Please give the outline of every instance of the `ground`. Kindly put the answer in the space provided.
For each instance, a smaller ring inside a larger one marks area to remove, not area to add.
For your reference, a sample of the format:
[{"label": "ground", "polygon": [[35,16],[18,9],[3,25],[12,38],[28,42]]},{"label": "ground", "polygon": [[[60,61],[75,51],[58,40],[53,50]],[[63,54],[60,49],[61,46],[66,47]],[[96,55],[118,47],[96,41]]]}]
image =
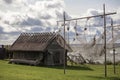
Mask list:
[{"label": "ground", "polygon": [[92,65],[88,64],[82,65],[72,66],[68,66],[66,70],[66,74],[63,74],[63,67],[52,67],[36,66],[20,65],[12,64],[8,64],[8,61],[6,61],[0,60],[0,80],[120,80],[120,65],[117,65],[117,73],[115,76],[113,73],[113,65],[109,65],[107,66],[108,68],[108,76],[106,79],[104,76],[104,65]]}]

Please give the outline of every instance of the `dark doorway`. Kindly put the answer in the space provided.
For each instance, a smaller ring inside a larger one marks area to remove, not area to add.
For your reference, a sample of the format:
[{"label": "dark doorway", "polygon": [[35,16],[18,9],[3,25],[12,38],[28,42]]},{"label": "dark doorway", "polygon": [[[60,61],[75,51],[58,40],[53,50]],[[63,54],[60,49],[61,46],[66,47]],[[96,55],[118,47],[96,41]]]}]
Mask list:
[{"label": "dark doorway", "polygon": [[53,56],[54,64],[56,64],[56,65],[60,63],[60,52],[55,52]]}]

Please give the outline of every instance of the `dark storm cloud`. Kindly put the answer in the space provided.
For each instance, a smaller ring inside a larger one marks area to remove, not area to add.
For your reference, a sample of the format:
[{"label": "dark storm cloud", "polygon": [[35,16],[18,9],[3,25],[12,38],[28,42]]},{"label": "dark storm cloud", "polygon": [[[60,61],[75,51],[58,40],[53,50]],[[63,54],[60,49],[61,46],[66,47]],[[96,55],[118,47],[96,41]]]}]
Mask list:
[{"label": "dark storm cloud", "polygon": [[13,3],[12,2],[12,0],[2,0],[5,2],[9,4]]},{"label": "dark storm cloud", "polygon": [[51,9],[56,8],[58,8],[61,7],[59,8],[63,7],[61,3],[52,3],[50,4],[46,4],[47,8],[53,8]]},{"label": "dark storm cloud", "polygon": [[40,18],[43,19],[47,19],[47,20],[52,18],[52,16],[48,14],[47,15],[43,16],[45,15],[41,15]]},{"label": "dark storm cloud", "polygon": [[38,19],[28,17],[27,19],[22,21],[20,24],[20,25],[25,26],[37,26],[35,25],[43,26],[42,22]]},{"label": "dark storm cloud", "polygon": [[33,31],[36,32],[40,32],[44,31],[43,27],[39,26],[37,27],[33,27],[31,30],[32,33]]},{"label": "dark storm cloud", "polygon": [[4,33],[3,30],[3,29],[0,25],[0,34]]}]

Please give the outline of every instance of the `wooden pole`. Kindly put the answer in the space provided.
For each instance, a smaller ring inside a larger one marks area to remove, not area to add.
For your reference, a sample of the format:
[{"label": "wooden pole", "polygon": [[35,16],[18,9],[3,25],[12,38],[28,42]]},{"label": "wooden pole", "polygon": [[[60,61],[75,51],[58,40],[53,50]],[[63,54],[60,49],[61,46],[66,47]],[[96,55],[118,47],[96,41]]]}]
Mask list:
[{"label": "wooden pole", "polygon": [[111,18],[111,22],[112,32],[112,36],[113,44],[112,42],[113,46],[113,64],[114,74],[116,74],[116,70],[115,63],[115,53],[114,40],[114,34],[113,30],[114,32],[113,24],[113,20]]},{"label": "wooden pole", "polygon": [[68,46],[69,44],[69,29],[68,31]]},{"label": "wooden pole", "polygon": [[105,63],[105,77],[107,77],[107,69],[106,56],[106,22],[105,9],[105,4],[103,4],[103,12],[104,24],[104,51],[105,57],[104,55],[105,60],[104,65]]},{"label": "wooden pole", "polygon": [[[66,69],[65,71],[66,65],[66,54],[65,43],[65,39],[64,41],[64,58],[63,56],[64,60],[64,74],[66,73]],[[65,16],[65,12],[63,13],[64,25],[64,40],[65,38],[65,20],[66,20]]]}]

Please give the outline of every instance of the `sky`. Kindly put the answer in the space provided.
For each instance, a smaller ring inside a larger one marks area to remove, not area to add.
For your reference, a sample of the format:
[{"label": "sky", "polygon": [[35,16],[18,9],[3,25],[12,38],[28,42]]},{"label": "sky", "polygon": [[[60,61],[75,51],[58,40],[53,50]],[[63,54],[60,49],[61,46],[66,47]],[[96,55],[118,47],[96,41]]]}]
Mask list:
[{"label": "sky", "polygon": [[88,9],[92,9],[101,10],[103,9],[103,4],[106,4],[106,11],[115,11],[120,8],[120,0],[91,0],[93,1],[87,0],[65,0],[66,9],[68,13],[74,16],[77,16],[75,15],[80,16],[81,16],[85,13],[86,13]]},{"label": "sky", "polygon": [[[0,44],[6,44],[4,45],[11,44],[17,39],[20,34],[21,33],[25,32],[29,33],[40,32],[55,32],[59,30],[57,29],[61,29],[61,27],[62,23],[59,23],[58,27],[56,21],[64,19],[63,18],[63,11],[67,12],[66,13],[66,17],[67,19],[85,16],[90,16],[102,14],[103,9],[103,5],[105,2],[106,6],[106,12],[117,12],[117,14],[113,16],[109,16],[105,19],[107,19],[107,24],[110,25],[110,19],[113,18],[115,24],[119,24],[120,22],[120,0],[0,0]],[[103,24],[102,19],[100,18],[94,18],[96,19],[91,19],[87,22],[87,26],[94,26],[96,25],[101,26],[98,28],[92,28],[88,30],[90,31],[83,32],[83,28],[86,24],[86,20],[80,21],[79,21],[77,26],[78,32],[82,33],[80,34],[86,33],[88,36],[88,34],[92,34],[93,35],[102,33],[103,29],[101,27]],[[74,27],[72,27],[76,24],[74,20],[72,23],[71,21],[69,25],[70,29],[70,36],[73,37],[75,33]],[[66,23],[67,25],[68,27],[68,23]],[[116,34],[117,36],[117,31]]]},{"label": "sky", "polygon": [[86,13],[87,10],[91,8],[91,9],[102,10],[103,8],[103,4],[106,4],[106,11],[117,11],[115,10],[120,8],[120,4],[119,6],[120,2],[120,0],[94,0],[90,1],[86,0],[73,0],[75,1],[71,0],[65,0],[65,3],[67,3],[66,6],[67,13],[68,12],[72,15],[76,16],[76,15],[80,16],[84,14],[82,13]]}]

